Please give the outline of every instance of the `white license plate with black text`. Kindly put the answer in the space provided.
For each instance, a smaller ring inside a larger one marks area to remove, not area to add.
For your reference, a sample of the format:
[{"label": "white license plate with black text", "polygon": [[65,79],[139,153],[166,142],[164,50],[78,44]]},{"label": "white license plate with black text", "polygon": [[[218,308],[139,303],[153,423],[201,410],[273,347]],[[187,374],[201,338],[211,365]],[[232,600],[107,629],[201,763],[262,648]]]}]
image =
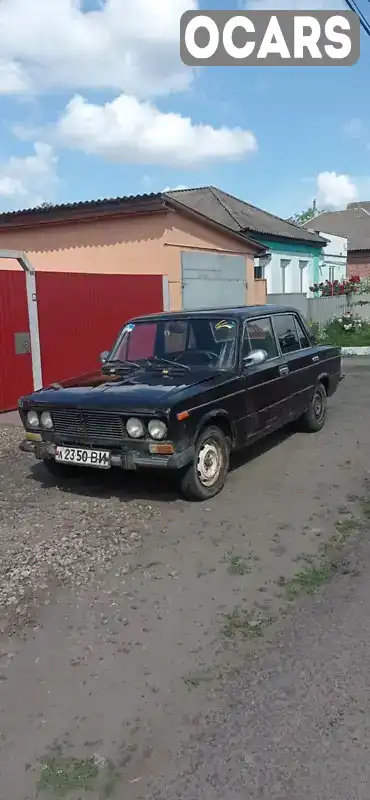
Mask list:
[{"label": "white license plate with black text", "polygon": [[105,451],[86,449],[82,449],[73,447],[57,446],[55,454],[55,461],[63,463],[74,464],[77,466],[85,466],[103,469],[109,469],[111,466],[111,460],[109,451]]}]

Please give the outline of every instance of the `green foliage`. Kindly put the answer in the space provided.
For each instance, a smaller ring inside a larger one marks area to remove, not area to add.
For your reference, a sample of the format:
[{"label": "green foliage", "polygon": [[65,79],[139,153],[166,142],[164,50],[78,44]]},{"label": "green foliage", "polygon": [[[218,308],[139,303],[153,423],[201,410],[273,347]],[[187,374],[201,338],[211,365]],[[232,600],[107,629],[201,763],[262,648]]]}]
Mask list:
[{"label": "green foliage", "polygon": [[324,212],[323,210],[317,209],[315,211],[314,207],[311,207],[306,210],[301,212],[302,213],[297,213],[291,216],[288,221],[296,224],[301,225],[309,221],[319,214]]},{"label": "green foliage", "polygon": [[361,320],[349,311],[341,317],[333,319],[324,326],[320,328],[319,323],[311,322],[310,327],[317,344],[325,344],[344,347],[349,347],[370,346],[370,321]]}]

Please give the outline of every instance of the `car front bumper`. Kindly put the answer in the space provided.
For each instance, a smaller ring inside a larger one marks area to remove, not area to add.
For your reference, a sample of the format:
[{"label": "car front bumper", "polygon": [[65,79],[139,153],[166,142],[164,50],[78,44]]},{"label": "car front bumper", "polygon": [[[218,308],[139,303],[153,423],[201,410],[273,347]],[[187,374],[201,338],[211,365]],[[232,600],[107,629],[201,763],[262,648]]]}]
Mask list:
[{"label": "car front bumper", "polygon": [[[103,449],[110,452],[111,456],[111,466],[131,471],[143,468],[152,468],[174,470],[178,470],[188,465],[194,459],[194,447],[188,447],[187,449],[167,455],[152,454],[143,449],[128,449],[124,451],[109,447],[104,447],[100,446],[92,449]],[[20,449],[24,452],[28,452],[33,453],[38,460],[53,459],[55,456],[56,444],[51,442],[35,441],[25,438],[20,444]],[[85,449],[87,445],[72,445],[70,446]]]}]

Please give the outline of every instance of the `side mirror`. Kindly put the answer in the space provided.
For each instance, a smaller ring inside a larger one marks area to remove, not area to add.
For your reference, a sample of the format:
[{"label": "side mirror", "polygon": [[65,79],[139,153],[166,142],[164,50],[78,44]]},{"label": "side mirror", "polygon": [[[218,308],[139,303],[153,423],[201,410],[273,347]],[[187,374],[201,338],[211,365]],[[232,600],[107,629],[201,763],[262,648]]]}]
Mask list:
[{"label": "side mirror", "polygon": [[259,365],[263,363],[267,360],[268,355],[266,351],[262,349],[258,349],[251,352],[247,357],[243,359],[243,364],[244,368],[246,368]]},{"label": "side mirror", "polygon": [[100,359],[101,365],[105,365],[104,364],[107,360],[109,355],[109,351],[103,351],[100,355]]}]

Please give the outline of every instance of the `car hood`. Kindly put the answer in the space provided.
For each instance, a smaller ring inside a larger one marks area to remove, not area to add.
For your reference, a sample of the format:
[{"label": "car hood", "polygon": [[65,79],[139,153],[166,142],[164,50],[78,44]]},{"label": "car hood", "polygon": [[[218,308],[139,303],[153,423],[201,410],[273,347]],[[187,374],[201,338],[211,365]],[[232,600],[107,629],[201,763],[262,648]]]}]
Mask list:
[{"label": "car hood", "polygon": [[75,407],[100,409],[139,410],[165,410],[170,408],[172,404],[224,382],[231,378],[226,372],[211,372],[207,370],[186,371],[182,373],[165,374],[161,371],[144,370],[126,375],[106,375],[101,372],[85,375],[38,391],[24,398],[22,405],[41,405],[57,407]]}]

